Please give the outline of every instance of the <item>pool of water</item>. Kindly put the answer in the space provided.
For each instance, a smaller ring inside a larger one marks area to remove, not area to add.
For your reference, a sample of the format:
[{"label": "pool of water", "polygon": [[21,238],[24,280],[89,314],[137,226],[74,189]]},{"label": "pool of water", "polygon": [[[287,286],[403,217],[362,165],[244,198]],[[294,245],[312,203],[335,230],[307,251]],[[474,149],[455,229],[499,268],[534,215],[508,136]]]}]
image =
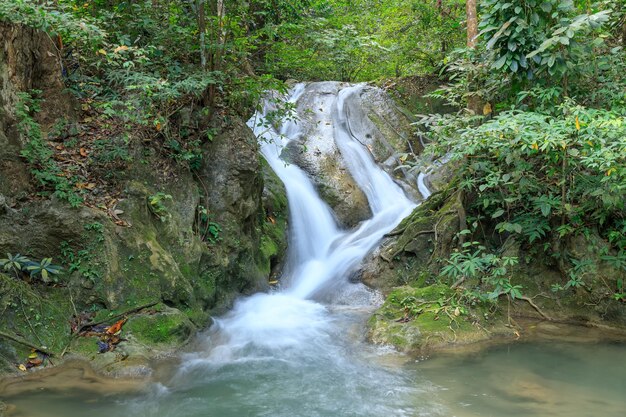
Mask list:
[{"label": "pool of water", "polygon": [[[387,349],[371,346],[359,339],[366,311],[351,308],[323,312],[330,325],[317,328],[307,347],[299,343],[281,345],[281,352],[257,350],[234,357],[214,356],[209,345],[206,352],[185,355],[167,372],[169,376],[140,388],[130,382],[102,379],[79,367],[69,366],[36,380],[5,385],[0,398],[9,405],[11,417],[101,417],[124,416],[184,417],[275,416],[384,416],[483,417],[546,416],[579,417],[587,416],[622,417],[626,408],[626,343],[571,343],[540,341],[502,345],[473,353],[448,354],[428,359],[415,360]],[[205,343],[211,344],[211,334],[207,334]]]},{"label": "pool of water", "polygon": [[477,416],[490,417],[539,416],[580,417],[616,417],[626,415],[626,345],[622,343],[577,344],[576,343],[540,342],[520,343],[496,347],[474,355],[448,356],[425,361],[411,366],[412,371],[433,383],[436,400],[446,411],[441,415],[462,417]]}]

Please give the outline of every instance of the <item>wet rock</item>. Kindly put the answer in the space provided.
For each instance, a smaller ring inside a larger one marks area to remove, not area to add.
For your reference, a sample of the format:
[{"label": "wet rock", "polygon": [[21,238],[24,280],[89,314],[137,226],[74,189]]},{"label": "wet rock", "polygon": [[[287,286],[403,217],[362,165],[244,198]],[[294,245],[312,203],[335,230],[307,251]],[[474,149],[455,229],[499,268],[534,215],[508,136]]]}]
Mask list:
[{"label": "wet rock", "polygon": [[[342,156],[340,148],[334,137],[337,128],[336,124],[340,123],[337,96],[340,91],[353,87],[349,84],[336,82],[319,82],[307,84],[304,93],[297,102],[297,109],[299,117],[300,138],[291,142],[283,152],[283,158],[290,163],[295,163],[310,175],[321,196],[333,209],[342,226],[351,227],[372,215],[365,195],[351,176],[348,165]],[[384,91],[375,87],[362,86],[354,88],[355,94],[347,94],[343,103],[344,110],[348,116],[348,131],[388,173],[398,181],[408,193],[416,197],[413,187],[414,181],[412,177],[405,178],[393,169],[399,165],[398,152],[406,151],[411,130],[409,121]]]}]

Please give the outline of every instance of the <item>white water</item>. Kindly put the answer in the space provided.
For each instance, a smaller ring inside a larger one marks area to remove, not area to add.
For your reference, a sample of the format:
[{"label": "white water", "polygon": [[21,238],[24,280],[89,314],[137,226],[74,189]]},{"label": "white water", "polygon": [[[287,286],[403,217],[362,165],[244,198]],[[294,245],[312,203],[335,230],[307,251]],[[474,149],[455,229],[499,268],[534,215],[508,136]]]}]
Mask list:
[{"label": "white water", "polygon": [[[340,230],[331,210],[319,197],[311,181],[298,166],[286,163],[280,157],[282,149],[292,140],[296,140],[303,134],[298,120],[285,122],[278,131],[267,125],[263,114],[257,114],[248,123],[260,138],[262,152],[270,165],[284,183],[288,196],[290,215],[290,245],[282,290],[276,293],[256,295],[238,300],[230,313],[216,320],[205,340],[205,351],[188,355],[173,384],[180,387],[208,377],[231,366],[248,371],[255,369],[263,374],[270,368],[282,370],[282,374],[269,371],[273,378],[289,381],[286,387],[277,380],[267,382],[281,388],[281,400],[288,402],[290,396],[298,396],[302,390],[309,391],[307,400],[312,408],[310,412],[300,411],[297,415],[335,415],[327,411],[357,401],[354,407],[361,410],[357,415],[373,415],[393,411],[394,415],[403,415],[404,400],[383,401],[375,396],[395,396],[414,390],[402,377],[381,367],[371,367],[354,352],[346,353],[362,341],[362,335],[348,333],[364,319],[364,313],[372,310],[376,294],[361,284],[349,284],[348,277],[388,231],[394,228],[415,206],[396,183],[375,163],[367,150],[359,141],[357,129],[351,125],[347,103],[357,100],[361,85],[342,88],[337,96],[322,97],[324,107],[332,112],[333,128],[323,127],[325,134],[332,133],[352,176],[366,195],[373,215],[353,230]],[[298,107],[298,98],[304,93],[305,85],[297,85],[288,99]],[[291,366],[308,371],[294,380],[293,372],[282,368]],[[279,407],[270,407],[272,416],[283,415],[278,409],[289,409],[288,404],[284,403]],[[363,355],[374,354],[372,350],[359,345]],[[337,390],[355,390],[349,397]],[[245,378],[259,378],[257,371]],[[374,397],[362,401],[365,392]]]},{"label": "white water", "polygon": [[[363,114],[358,111],[360,86],[342,86],[338,94],[319,93],[320,108],[331,112],[329,125],[321,122],[317,134],[332,134],[351,174],[367,196],[373,216],[353,230],[340,230],[331,210],[318,196],[309,178],[301,169],[280,159],[281,152],[285,145],[303,134],[303,125],[293,121],[285,122],[279,131],[257,126],[264,118],[260,113],[248,123],[262,139],[262,151],[268,162],[285,184],[290,209],[290,243],[281,291],[239,299],[229,313],[219,318],[199,342],[198,352],[182,355],[180,367],[161,384],[154,385],[152,393],[139,397],[121,398],[111,404],[86,406],[73,400],[58,403],[44,396],[38,403],[43,414],[32,415],[49,417],[64,416],[106,417],[122,415],[153,417],[223,417],[268,416],[274,417],[417,416],[441,415],[435,402],[425,400],[433,388],[427,381],[416,381],[415,374],[401,368],[392,351],[364,343],[364,322],[376,306],[379,296],[361,284],[350,283],[348,277],[388,231],[395,227],[414,207],[394,181],[376,165],[358,138],[363,132]],[[307,92],[302,84],[294,89],[289,99],[297,105],[300,115],[307,110],[297,99]]]}]

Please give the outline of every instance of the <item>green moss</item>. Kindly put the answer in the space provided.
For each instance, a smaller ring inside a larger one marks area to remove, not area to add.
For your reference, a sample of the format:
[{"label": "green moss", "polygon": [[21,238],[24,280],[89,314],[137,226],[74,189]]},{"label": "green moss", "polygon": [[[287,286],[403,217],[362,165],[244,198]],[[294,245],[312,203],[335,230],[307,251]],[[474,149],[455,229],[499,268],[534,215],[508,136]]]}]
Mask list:
[{"label": "green moss", "polygon": [[[151,303],[150,301],[146,302],[138,302],[134,300],[129,299],[124,306],[119,307],[114,309],[106,309],[98,310],[92,321],[97,322],[104,322],[108,324],[109,320],[113,321],[113,317],[115,317],[125,313],[137,307]],[[164,304],[159,303],[149,309],[157,312],[161,312],[167,308]]]},{"label": "green moss", "polygon": [[[0,273],[0,311],[2,311],[2,319],[0,323],[0,328],[3,332],[18,336],[34,345],[43,345],[48,350],[55,353],[60,353],[70,341],[70,330],[68,322],[72,312],[67,288],[44,286],[38,283],[28,283]],[[22,355],[24,347],[15,345],[15,350]],[[0,343],[11,343],[3,339],[0,339]]]},{"label": "green moss", "polygon": [[[368,326],[370,337],[375,343],[390,344],[402,351],[411,352],[423,351],[436,341],[440,344],[455,340],[461,335],[464,340],[472,337],[478,330],[469,323],[464,316],[455,316],[452,306],[441,304],[455,292],[445,285],[440,284],[417,288],[406,286],[397,288],[392,291],[381,308],[368,320]],[[419,308],[420,313],[412,314],[405,308],[408,300]]]},{"label": "green moss", "polygon": [[130,333],[139,341],[146,344],[166,344],[170,345],[183,343],[189,338],[193,331],[194,327],[186,315],[176,310],[153,315],[139,315],[131,317],[124,327],[124,330]]},{"label": "green moss", "polygon": [[87,359],[94,359],[98,353],[99,349],[97,342],[99,341],[98,337],[76,337],[72,342],[68,351],[69,352],[78,355]]}]

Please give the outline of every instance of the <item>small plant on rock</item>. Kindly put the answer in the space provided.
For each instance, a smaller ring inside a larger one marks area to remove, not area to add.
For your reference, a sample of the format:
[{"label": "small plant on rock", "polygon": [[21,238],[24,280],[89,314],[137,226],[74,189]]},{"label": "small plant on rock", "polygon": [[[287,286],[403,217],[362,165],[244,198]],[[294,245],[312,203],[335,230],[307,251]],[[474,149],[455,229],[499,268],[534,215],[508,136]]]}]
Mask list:
[{"label": "small plant on rock", "polygon": [[57,275],[63,270],[60,266],[52,264],[52,258],[44,258],[39,262],[35,262],[33,261],[29,262],[25,269],[28,271],[31,277],[35,277],[39,276],[44,283],[49,283],[52,279],[52,281],[57,282],[56,274]]},{"label": "small plant on rock", "polygon": [[26,257],[19,254],[13,255],[11,253],[7,253],[7,258],[0,259],[0,265],[4,271],[8,272],[12,272],[18,280],[19,279],[23,271],[31,261]]},{"label": "small plant on rock", "polygon": [[171,215],[168,211],[163,201],[172,200],[172,196],[168,194],[161,192],[157,192],[157,193],[148,197],[148,206],[151,212],[160,220],[164,222],[171,218]]}]

